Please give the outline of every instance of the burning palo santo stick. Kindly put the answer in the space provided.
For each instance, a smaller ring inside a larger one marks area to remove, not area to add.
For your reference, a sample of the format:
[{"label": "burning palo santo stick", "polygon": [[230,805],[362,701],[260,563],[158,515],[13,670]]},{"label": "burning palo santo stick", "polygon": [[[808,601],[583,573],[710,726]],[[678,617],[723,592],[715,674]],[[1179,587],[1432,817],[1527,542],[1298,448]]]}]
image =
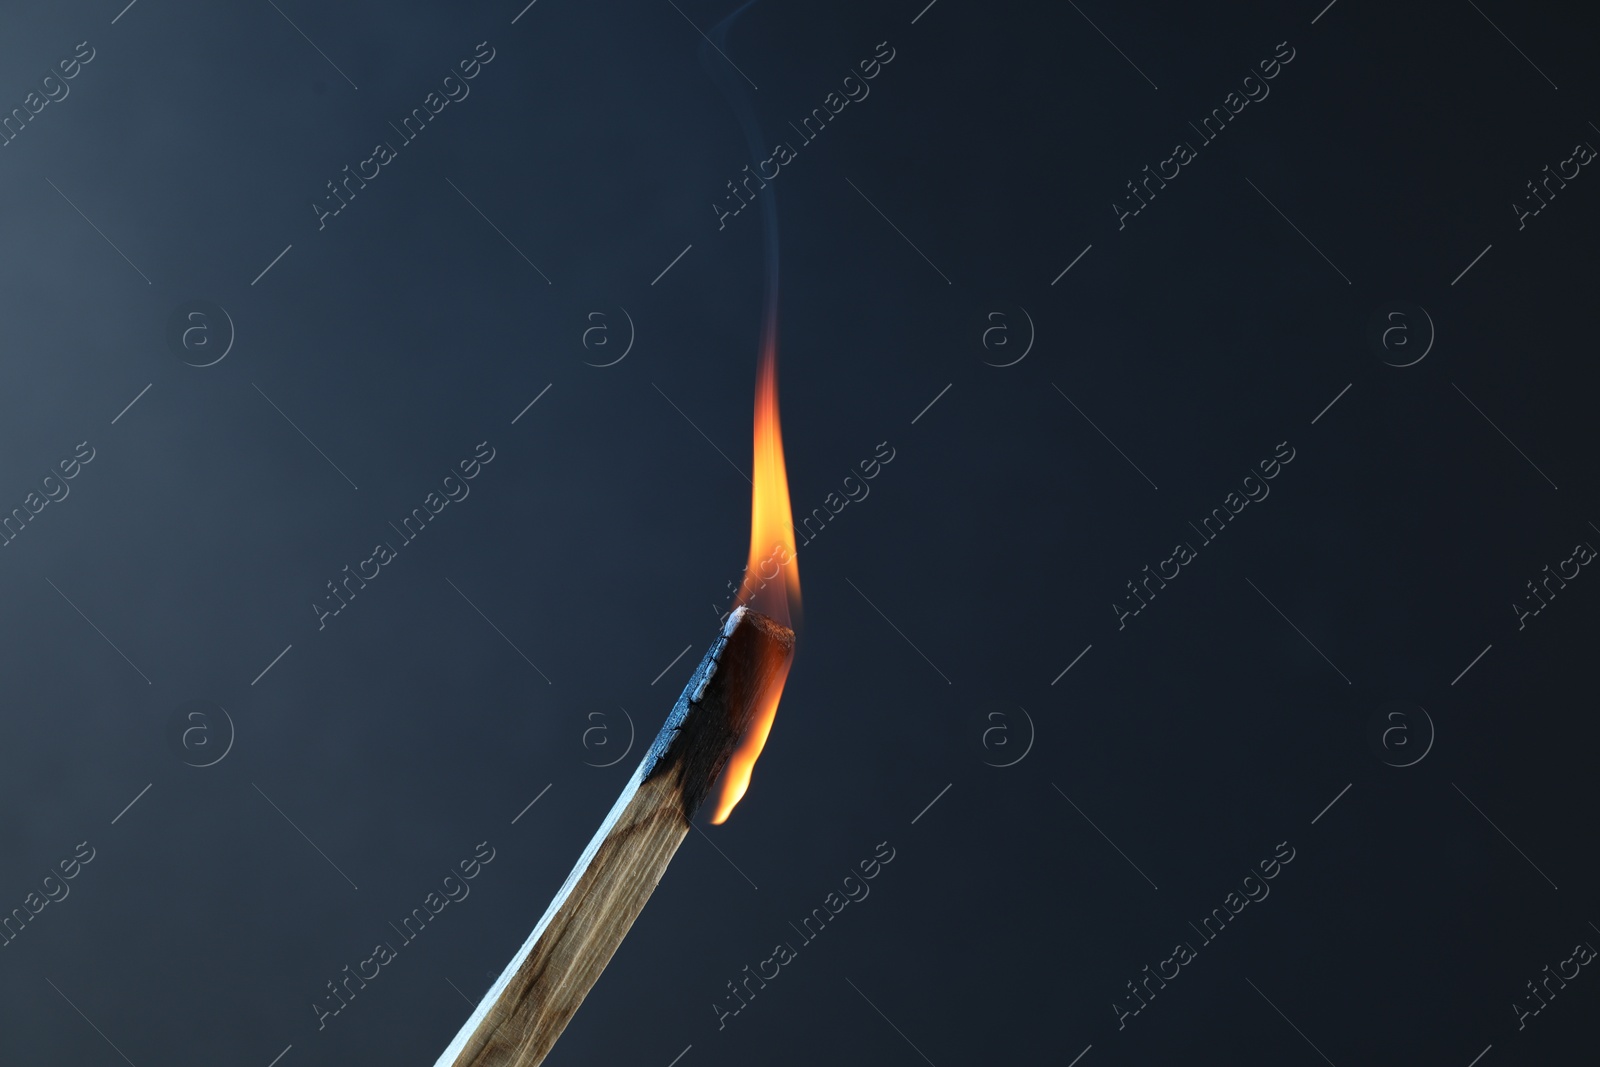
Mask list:
[{"label": "burning palo santo stick", "polygon": [[790,612],[799,608],[798,568],[779,417],[777,381],[776,247],[772,244],[755,395],[750,553],[735,608],[700,664],[651,747],[537,925],[439,1059],[434,1067],[535,1067],[542,1062],[634,923],[686,834],[699,807],[720,777],[724,780],[710,822],[722,824],[747,790],[756,761],[769,735],[793,655],[795,639]]},{"label": "burning palo santo stick", "polygon": [[793,651],[794,631],[741,605],[733,613],[696,670],[657,737],[537,925],[441,1057],[435,1067],[535,1067],[542,1062],[632,926],[690,828],[692,818],[722,772],[736,745],[764,706],[777,701],[772,689],[781,687]]}]

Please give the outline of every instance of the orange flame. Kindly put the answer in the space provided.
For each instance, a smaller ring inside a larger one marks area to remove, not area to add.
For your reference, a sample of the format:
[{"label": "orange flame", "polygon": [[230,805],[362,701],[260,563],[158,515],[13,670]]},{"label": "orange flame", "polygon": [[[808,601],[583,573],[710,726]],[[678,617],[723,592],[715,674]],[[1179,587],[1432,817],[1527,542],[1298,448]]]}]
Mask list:
[{"label": "orange flame", "polygon": [[[756,386],[754,421],[754,470],[750,551],[737,602],[765,614],[786,626],[791,625],[791,607],[796,614],[800,605],[798,566],[780,425],[777,380],[777,350],[774,326],[769,323],[763,343]],[[721,825],[748,789],[753,769],[773,725],[792,657],[786,660],[763,697],[762,705],[728,764],[716,810],[710,821]]]}]

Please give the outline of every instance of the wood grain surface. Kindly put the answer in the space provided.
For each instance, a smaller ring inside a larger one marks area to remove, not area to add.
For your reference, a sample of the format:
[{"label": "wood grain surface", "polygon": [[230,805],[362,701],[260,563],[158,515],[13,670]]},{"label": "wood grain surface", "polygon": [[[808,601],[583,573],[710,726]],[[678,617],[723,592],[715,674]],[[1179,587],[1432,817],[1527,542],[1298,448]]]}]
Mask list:
[{"label": "wood grain surface", "polygon": [[689,829],[691,819],[717,779],[758,706],[763,691],[793,652],[793,632],[765,616],[740,608],[732,616],[694,674],[657,738],[535,929],[440,1059],[435,1067],[534,1067],[542,1062],[634,923]]}]

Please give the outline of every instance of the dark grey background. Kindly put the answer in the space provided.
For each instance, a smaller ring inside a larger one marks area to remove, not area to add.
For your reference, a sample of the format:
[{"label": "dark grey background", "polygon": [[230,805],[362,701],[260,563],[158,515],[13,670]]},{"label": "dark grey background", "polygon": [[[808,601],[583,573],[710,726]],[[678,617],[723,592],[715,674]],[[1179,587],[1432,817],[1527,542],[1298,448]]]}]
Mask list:
[{"label": "dark grey background", "polygon": [[[726,826],[693,834],[549,1063],[1069,1063],[1472,1063],[1587,1063],[1599,980],[1583,974],[1519,1031],[1511,1003],[1595,928],[1594,579],[1584,572],[1520,632],[1510,604],[1596,530],[1592,353],[1596,180],[1586,170],[1520,232],[1510,204],[1579,141],[1594,142],[1594,23],[1570,6],[1444,3],[1065,5],[758,3],[730,27],[724,61],[701,39],[731,8],[706,2],[421,4],[71,0],[0,15],[0,111],[86,39],[97,55],[0,155],[0,508],[10,511],[85,439],[96,457],[0,556],[6,702],[0,752],[0,912],[17,907],[82,840],[96,857],[0,954],[0,1060],[8,1064],[431,1064],[543,910],[708,643],[747,549],[750,411],[764,272],[756,212],[717,225],[711,205],[749,157],[720,79],[741,86],[774,142],[886,40],[896,58],[779,177],[782,411],[795,510],[810,511],[885,440],[896,458],[801,554],[805,615],[796,667],[750,793]],[[1229,529],[1120,632],[1111,604],[1283,440],[1297,457]],[[309,205],[485,39],[495,61],[322,232]],[[1294,62],[1124,230],[1109,205],[1284,40]],[[321,632],[310,604],[485,439],[495,461]],[[496,860],[324,1030],[310,1006],[483,840]],[[1297,851],[1271,889],[1120,1031],[1114,1004],[1282,841]],[[723,1031],[711,1007],[883,840],[896,860]],[[168,315],[200,298],[228,309],[238,341],[217,366],[187,367],[166,344]],[[1369,318],[1396,300],[1427,309],[1438,339],[1422,363],[1395,369],[1368,341]],[[1395,699],[1428,709],[1435,744],[1408,769],[1368,740],[1375,713]],[[174,743],[174,714],[195,699],[226,707],[237,736],[214,767]],[[606,313],[613,347],[584,349],[593,311]],[[1014,346],[983,347],[998,320]]]}]

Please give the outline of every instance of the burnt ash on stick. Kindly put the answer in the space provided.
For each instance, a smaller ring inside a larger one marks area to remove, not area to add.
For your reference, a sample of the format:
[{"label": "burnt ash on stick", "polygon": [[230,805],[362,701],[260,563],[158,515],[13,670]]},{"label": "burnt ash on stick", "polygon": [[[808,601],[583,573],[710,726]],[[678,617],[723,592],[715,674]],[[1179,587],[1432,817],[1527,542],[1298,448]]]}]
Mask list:
[{"label": "burnt ash on stick", "polygon": [[689,829],[690,821],[718,778],[761,703],[764,692],[782,672],[793,651],[794,632],[763,615],[740,608],[730,618],[696,670],[662,728],[541,920],[439,1059],[435,1067],[535,1067],[540,1064],[599,977],[644,906]]}]

